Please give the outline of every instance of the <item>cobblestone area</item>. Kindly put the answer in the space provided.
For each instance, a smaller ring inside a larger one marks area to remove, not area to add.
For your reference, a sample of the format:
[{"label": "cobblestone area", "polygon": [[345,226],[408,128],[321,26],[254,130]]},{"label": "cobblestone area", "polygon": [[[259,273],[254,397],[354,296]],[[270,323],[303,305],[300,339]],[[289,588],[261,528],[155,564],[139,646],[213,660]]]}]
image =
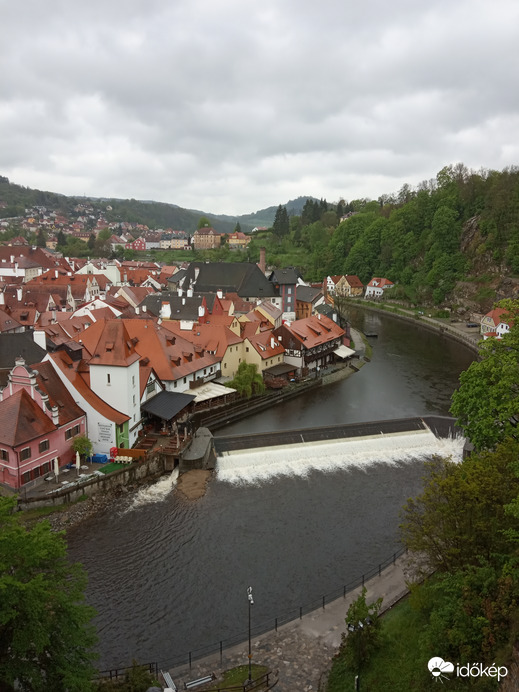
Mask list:
[{"label": "cobblestone area", "polygon": [[[327,604],[325,609],[316,610],[284,626],[253,639],[252,646],[252,661],[278,673],[279,681],[275,688],[276,692],[324,692],[328,673],[334,656],[338,652],[345,627],[345,619],[348,607],[360,593],[360,586],[342,598]],[[366,583],[368,603],[383,597],[382,612],[390,608],[407,593],[406,580],[409,576],[408,560],[404,555]],[[169,670],[179,690],[183,688],[184,682],[213,673],[218,677],[226,670],[241,665],[248,665],[248,641],[223,652],[222,661],[218,654],[193,663],[191,671],[187,665]],[[205,688],[199,687],[200,692]]]},{"label": "cobblestone area", "polygon": [[[319,692],[325,688],[320,686],[331,664],[332,658],[337,649],[294,628],[282,631],[269,633],[255,641],[252,647],[252,663],[265,666],[272,671],[278,671],[278,682],[275,688],[277,692]],[[219,656],[215,659],[193,664],[192,671],[186,668],[175,671],[174,680],[179,689],[183,689],[184,682],[198,678],[213,672],[217,676],[225,670],[238,666],[248,664],[248,642],[243,644],[224,654],[221,665]],[[200,687],[199,690],[203,691],[204,687]]]}]

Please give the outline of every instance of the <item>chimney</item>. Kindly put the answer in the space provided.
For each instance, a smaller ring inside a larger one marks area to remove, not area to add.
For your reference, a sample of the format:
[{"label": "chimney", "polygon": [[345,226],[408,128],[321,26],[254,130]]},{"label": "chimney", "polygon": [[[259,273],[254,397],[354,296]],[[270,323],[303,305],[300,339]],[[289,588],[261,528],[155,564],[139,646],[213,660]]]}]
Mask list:
[{"label": "chimney", "polygon": [[266,251],[265,247],[261,247],[260,250],[260,256],[259,267],[263,274],[265,274],[266,270]]},{"label": "chimney", "polygon": [[271,338],[271,347],[273,350],[276,346],[276,342],[274,338]]},{"label": "chimney", "polygon": [[57,426],[59,425],[59,410],[57,406],[53,406],[51,409],[51,415],[53,424]]},{"label": "chimney", "polygon": [[10,262],[13,263],[14,263],[15,257],[16,256],[12,255],[10,257]]},{"label": "chimney", "polygon": [[142,312],[145,313],[147,312],[147,307],[146,305],[142,305]]},{"label": "chimney", "polygon": [[56,268],[55,273],[55,278],[58,278],[58,271]]},{"label": "chimney", "polygon": [[138,315],[140,314],[140,309],[138,305],[136,308],[135,306],[135,314]]},{"label": "chimney", "polygon": [[17,293],[17,301],[20,302],[22,301],[23,294],[23,290],[20,286],[16,289]]},{"label": "chimney", "polygon": [[223,299],[223,293],[221,289],[220,289],[218,290],[217,291],[217,296],[219,299]]},{"label": "chimney", "polygon": [[169,302],[162,302],[162,304],[160,312],[160,317],[163,319],[170,319],[171,315],[171,307]]},{"label": "chimney", "polygon": [[182,301],[182,305],[185,305],[186,300],[183,296]]},{"label": "chimney", "polygon": [[198,310],[198,319],[199,323],[203,324],[206,321],[205,316],[205,308],[203,305],[199,305]]},{"label": "chimney", "polygon": [[190,287],[187,291],[187,297],[192,298],[193,296],[193,289]]},{"label": "chimney", "polygon": [[179,286],[177,289],[177,293],[178,297],[182,297],[183,293],[183,291],[181,287]]},{"label": "chimney", "polygon": [[0,291],[0,305],[5,305],[5,299],[4,292],[2,291]]}]

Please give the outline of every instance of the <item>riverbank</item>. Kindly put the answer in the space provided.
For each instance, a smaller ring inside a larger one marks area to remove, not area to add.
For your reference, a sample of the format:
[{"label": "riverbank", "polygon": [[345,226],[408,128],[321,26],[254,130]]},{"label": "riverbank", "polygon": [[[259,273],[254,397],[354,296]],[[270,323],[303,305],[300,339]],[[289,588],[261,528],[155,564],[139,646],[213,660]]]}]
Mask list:
[{"label": "riverbank", "polygon": [[[342,634],[345,630],[345,618],[349,605],[360,595],[362,587],[360,586],[344,596],[285,625],[252,639],[252,661],[273,670],[279,670],[279,681],[275,689],[280,692],[323,692],[333,658],[337,653],[342,641]],[[383,597],[382,614],[390,609],[408,593],[407,582],[410,570],[407,557],[403,556],[365,583],[367,591],[366,598],[369,603]],[[248,641],[189,665],[171,669],[170,672],[178,688],[183,689],[184,683],[214,672],[218,677],[226,670],[248,661]]]},{"label": "riverbank", "polygon": [[421,315],[411,310],[398,305],[387,302],[379,304],[368,301],[357,299],[349,299],[352,305],[367,310],[419,325],[427,330],[432,331],[448,337],[463,344],[475,352],[479,354],[479,342],[482,338],[478,331],[476,333],[473,328],[467,327],[465,322],[456,320],[452,321],[445,318],[436,318],[425,315]]}]

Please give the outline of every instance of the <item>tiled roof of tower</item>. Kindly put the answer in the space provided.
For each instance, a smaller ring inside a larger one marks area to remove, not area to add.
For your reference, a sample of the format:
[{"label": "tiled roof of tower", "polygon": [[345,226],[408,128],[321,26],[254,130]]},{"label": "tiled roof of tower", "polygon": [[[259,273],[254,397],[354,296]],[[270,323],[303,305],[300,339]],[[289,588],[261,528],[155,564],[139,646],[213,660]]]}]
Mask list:
[{"label": "tiled roof of tower", "polygon": [[82,333],[81,340],[91,355],[90,365],[106,365],[126,367],[139,360],[139,355],[136,351],[129,335],[122,320],[118,319],[105,320],[101,319]]}]

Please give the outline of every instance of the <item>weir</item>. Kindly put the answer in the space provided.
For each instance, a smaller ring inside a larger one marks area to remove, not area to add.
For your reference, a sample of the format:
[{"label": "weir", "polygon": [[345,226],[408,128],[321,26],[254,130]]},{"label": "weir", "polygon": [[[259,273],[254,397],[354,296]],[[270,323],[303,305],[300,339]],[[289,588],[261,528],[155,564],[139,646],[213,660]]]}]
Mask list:
[{"label": "weir", "polygon": [[454,418],[433,417],[397,419],[354,424],[350,424],[246,435],[219,437],[214,439],[217,456],[217,475],[220,480],[232,483],[254,483],[268,480],[275,476],[286,475],[306,475],[313,470],[329,472],[354,466],[365,469],[372,464],[381,463],[395,465],[439,455],[458,461],[462,459],[465,440],[456,429]]}]

